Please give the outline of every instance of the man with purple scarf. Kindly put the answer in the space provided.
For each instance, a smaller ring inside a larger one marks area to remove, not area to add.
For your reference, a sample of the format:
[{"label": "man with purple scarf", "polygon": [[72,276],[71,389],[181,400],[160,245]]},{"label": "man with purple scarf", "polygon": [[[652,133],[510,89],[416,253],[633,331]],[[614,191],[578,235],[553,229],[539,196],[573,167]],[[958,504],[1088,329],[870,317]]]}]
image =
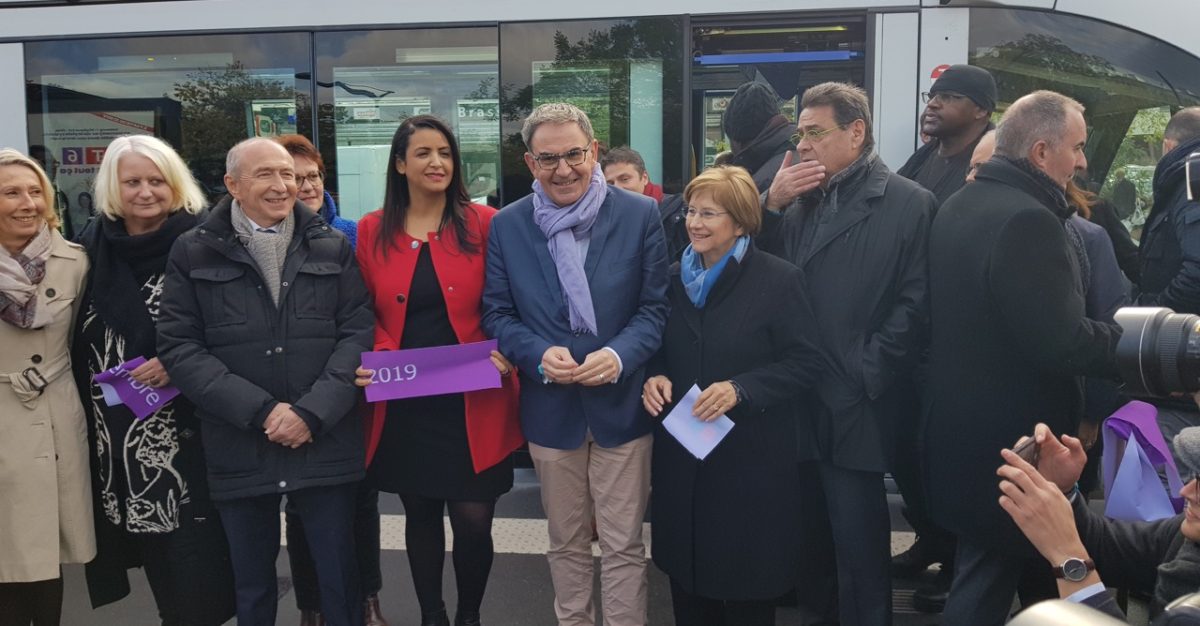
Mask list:
[{"label": "man with purple scarf", "polygon": [[606,626],[633,626],[646,624],[647,581],[642,526],[648,500],[652,422],[643,414],[639,397],[646,363],[659,347],[667,313],[667,256],[657,205],[652,199],[607,185],[597,161],[597,144],[587,114],[564,102],[538,106],[524,122],[525,161],[535,179],[532,194],[509,205],[493,218],[488,243],[483,325],[487,333],[498,339],[500,351],[516,364],[521,376],[521,423],[539,479],[549,527],[549,563],[555,591],[555,610],[559,625],[593,625],[591,522],[595,518],[601,547],[601,601]]}]

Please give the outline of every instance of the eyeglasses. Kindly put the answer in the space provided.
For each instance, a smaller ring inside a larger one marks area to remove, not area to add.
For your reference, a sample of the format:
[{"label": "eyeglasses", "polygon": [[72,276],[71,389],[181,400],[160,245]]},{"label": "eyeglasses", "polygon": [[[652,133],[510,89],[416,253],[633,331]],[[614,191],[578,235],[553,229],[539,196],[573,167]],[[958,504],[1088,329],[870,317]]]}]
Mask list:
[{"label": "eyeglasses", "polygon": [[699,210],[688,206],[683,212],[686,218],[695,219],[699,219],[699,221],[706,223],[710,222],[723,215],[727,215],[728,211]]},{"label": "eyeglasses", "polygon": [[587,158],[589,151],[587,147],[575,148],[560,154],[554,154],[544,153],[532,156],[541,169],[549,170],[557,168],[560,160],[565,160],[568,166],[577,166],[582,164]]},{"label": "eyeglasses", "polygon": [[302,188],[306,183],[311,184],[314,188],[320,186],[323,182],[324,175],[318,172],[304,176],[297,176],[296,181],[297,179],[298,188]]},{"label": "eyeglasses", "polygon": [[934,102],[941,104],[948,104],[960,101],[967,98],[967,96],[954,92],[946,91],[940,91],[935,93],[923,92],[921,94],[922,101],[927,104]]},{"label": "eyeglasses", "polygon": [[812,128],[798,132],[790,136],[790,141],[794,144],[798,144],[803,140],[807,140],[811,143],[815,143],[836,130],[842,130],[846,128],[846,125],[839,124],[839,125],[826,129],[821,130]]}]

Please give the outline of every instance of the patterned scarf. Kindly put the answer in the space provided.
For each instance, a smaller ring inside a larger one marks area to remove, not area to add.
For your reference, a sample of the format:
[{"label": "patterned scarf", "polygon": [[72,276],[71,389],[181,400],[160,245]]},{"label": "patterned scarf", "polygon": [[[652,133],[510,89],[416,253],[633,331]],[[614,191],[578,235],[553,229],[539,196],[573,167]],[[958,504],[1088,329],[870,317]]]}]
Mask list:
[{"label": "patterned scarf", "polygon": [[33,238],[21,251],[13,254],[0,245],[0,319],[24,329],[41,328],[52,320],[44,307],[38,307],[39,302],[37,285],[44,279],[46,262],[50,256],[51,234],[48,224],[43,222],[38,232]]},{"label": "patterned scarf", "polygon": [[607,187],[602,170],[596,163],[588,188],[580,199],[568,206],[559,207],[546,194],[539,180],[533,183],[534,222],[548,239],[548,248],[556,268],[564,298],[568,306],[571,329],[576,332],[587,331],[596,336],[597,330],[594,307],[584,268],[584,261],[579,252],[578,240],[589,237],[607,193]]},{"label": "patterned scarf", "polygon": [[275,232],[265,232],[248,218],[238,202],[234,200],[231,206],[231,220],[236,234],[257,264],[274,303],[278,306],[281,287],[281,278],[288,247],[292,239],[295,223],[295,211],[289,212],[286,218],[274,227]]}]

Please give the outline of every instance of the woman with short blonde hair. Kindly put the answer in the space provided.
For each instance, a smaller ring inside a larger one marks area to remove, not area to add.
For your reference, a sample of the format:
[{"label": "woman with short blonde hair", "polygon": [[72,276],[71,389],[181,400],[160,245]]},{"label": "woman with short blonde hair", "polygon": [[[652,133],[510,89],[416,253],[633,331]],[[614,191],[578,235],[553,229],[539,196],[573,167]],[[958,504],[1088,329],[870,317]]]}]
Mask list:
[{"label": "woman with short blonde hair", "polygon": [[233,615],[233,584],[225,537],[209,497],[199,433],[200,425],[193,405],[180,395],[139,419],[124,405],[109,406],[94,375],[141,357],[145,362],[128,370],[131,380],[152,389],[168,388],[171,379],[157,357],[156,327],[168,253],[178,237],[198,224],[205,205],[199,186],[179,155],[165,141],[141,134],[114,138],[103,156],[94,189],[100,212],[78,237],[90,260],[88,288],[80,299],[82,305],[74,343],[74,370],[87,419],[93,466],[93,497],[100,503],[96,526],[98,556],[86,569],[90,595],[95,607],[116,601],[128,594],[127,567],[142,564],[163,624],[219,625]]},{"label": "woman with short blonde hair", "polygon": [[207,206],[207,201],[191,171],[183,160],[171,146],[162,140],[149,135],[126,135],[115,139],[109,144],[95,180],[95,198],[99,213],[113,220],[124,218],[120,189],[121,183],[117,166],[126,154],[138,154],[150,160],[160,172],[164,184],[172,191],[172,197],[169,202],[171,212],[182,210],[192,214],[200,214]]},{"label": "woman with short blonde hair", "polygon": [[[758,251],[750,238],[762,221],[757,190],[749,173],[739,166],[707,169],[685,188],[687,231],[691,242],[670,272],[670,311],[658,356],[652,361],[643,388],[643,406],[650,415],[661,419],[679,402],[691,401],[682,419],[698,429],[708,422],[732,420],[736,425],[701,462],[660,424],[655,431],[651,478],[653,561],[670,579],[675,621],[677,625],[768,626],[775,624],[775,599],[793,587],[800,562],[800,483],[797,423],[811,416],[801,414],[801,396],[819,376],[823,364],[814,340],[816,330],[800,269],[772,255]],[[690,387],[698,395],[686,399]]]},{"label": "woman with short blonde hair", "polygon": [[753,237],[759,233],[762,223],[762,212],[757,189],[747,170],[737,166],[722,166],[707,169],[690,182],[684,190],[685,204],[690,204],[690,199],[705,194],[710,194],[714,202],[722,206],[738,226],[744,230],[746,235]]}]

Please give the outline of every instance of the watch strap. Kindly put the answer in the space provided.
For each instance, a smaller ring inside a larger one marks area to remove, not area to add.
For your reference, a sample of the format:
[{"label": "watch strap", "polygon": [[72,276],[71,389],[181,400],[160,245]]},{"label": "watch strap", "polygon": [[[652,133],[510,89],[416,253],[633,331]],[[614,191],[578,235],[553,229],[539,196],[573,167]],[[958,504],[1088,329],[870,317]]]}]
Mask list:
[{"label": "watch strap", "polygon": [[1082,562],[1086,569],[1084,576],[1077,580],[1073,580],[1073,582],[1078,582],[1086,578],[1087,573],[1095,571],[1095,565],[1092,559],[1069,558],[1059,565],[1051,568],[1056,578],[1061,579],[1071,580],[1066,573],[1065,566],[1072,561],[1077,561]]}]

